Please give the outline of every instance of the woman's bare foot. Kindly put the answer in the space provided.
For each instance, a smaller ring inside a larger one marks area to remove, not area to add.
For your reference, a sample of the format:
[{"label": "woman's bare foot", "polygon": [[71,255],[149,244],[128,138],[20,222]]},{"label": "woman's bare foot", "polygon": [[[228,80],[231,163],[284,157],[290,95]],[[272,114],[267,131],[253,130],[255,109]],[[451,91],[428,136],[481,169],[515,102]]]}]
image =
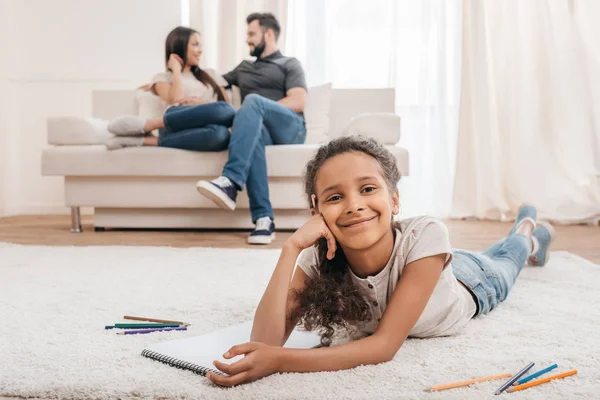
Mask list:
[{"label": "woman's bare foot", "polygon": [[143,138],[143,146],[154,146],[154,147],[158,146],[158,137],[153,135],[148,135]]},{"label": "woman's bare foot", "polygon": [[151,132],[156,129],[160,129],[165,127],[164,122],[162,117],[160,118],[148,119],[145,124],[144,129],[145,132]]},{"label": "woman's bare foot", "polygon": [[165,127],[162,117],[150,119],[140,116],[122,116],[114,119],[109,122],[108,127],[109,132],[110,132],[117,136],[142,136],[148,132]]}]

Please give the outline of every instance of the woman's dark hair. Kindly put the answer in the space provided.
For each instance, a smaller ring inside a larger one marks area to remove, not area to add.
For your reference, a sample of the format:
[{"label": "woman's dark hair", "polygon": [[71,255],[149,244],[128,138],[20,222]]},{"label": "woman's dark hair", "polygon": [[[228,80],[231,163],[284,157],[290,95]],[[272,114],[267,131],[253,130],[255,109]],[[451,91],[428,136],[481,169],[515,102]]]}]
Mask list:
[{"label": "woman's dark hair", "polygon": [[[165,49],[165,61],[168,65],[169,58],[171,54],[176,54],[183,60],[184,66],[187,59],[187,49],[190,38],[193,34],[199,32],[187,27],[179,26],[171,31],[166,38]],[[208,73],[197,66],[191,66],[191,71],[198,80],[204,84],[211,86],[219,101],[226,101],[221,89]]]},{"label": "woman's dark hair", "polygon": [[[298,307],[289,315],[292,320],[297,320],[307,330],[321,329],[321,343],[328,346],[336,329],[349,329],[372,318],[368,305],[351,278],[346,258],[339,244],[334,257],[331,261],[326,258],[327,250],[327,241],[322,238],[316,244],[319,265],[318,269],[320,273],[313,279],[307,279],[304,290],[295,292]],[[312,207],[311,197],[315,192],[315,181],[319,170],[327,160],[337,155],[349,152],[363,153],[372,157],[379,163],[383,176],[390,191],[394,191],[401,177],[397,165],[395,157],[384,146],[374,139],[356,135],[337,138],[320,147],[315,155],[307,164],[303,175],[305,194],[310,207]]]},{"label": "woman's dark hair", "polygon": [[277,41],[280,35],[281,30],[280,25],[278,21],[275,16],[271,13],[253,13],[248,16],[246,20],[247,24],[249,24],[255,20],[258,20],[259,25],[261,28],[263,33],[267,31],[268,29],[272,29],[274,33],[275,37],[275,41]]}]

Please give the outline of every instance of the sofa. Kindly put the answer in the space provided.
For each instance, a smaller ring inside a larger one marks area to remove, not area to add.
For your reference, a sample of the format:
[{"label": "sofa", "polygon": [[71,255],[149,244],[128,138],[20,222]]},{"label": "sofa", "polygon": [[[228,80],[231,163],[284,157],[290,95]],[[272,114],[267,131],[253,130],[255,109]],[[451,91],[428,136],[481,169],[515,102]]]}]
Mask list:
[{"label": "sofa", "polygon": [[[112,137],[107,130],[107,121],[116,116],[130,114],[147,115],[143,98],[138,91],[101,90],[92,92],[92,118],[64,117],[52,117],[47,120],[47,132],[48,146],[42,150],[42,175],[64,177],[65,206],[71,208],[72,232],[81,232],[80,207],[94,207],[94,229],[117,228],[169,228],[240,229],[253,228],[246,192],[239,193],[236,211],[222,210],[196,191],[196,182],[200,179],[212,179],[220,175],[228,152],[195,152],[168,148],[140,147],[107,151],[103,143]],[[332,89],[330,85],[309,89],[305,112],[307,128],[307,144],[268,146],[266,150],[270,196],[278,229],[295,229],[302,225],[309,217],[301,176],[304,166],[321,144],[336,136],[356,133],[374,137],[384,143],[396,157],[403,176],[408,175],[408,152],[397,144],[400,137],[400,117],[394,114],[394,89]]]}]

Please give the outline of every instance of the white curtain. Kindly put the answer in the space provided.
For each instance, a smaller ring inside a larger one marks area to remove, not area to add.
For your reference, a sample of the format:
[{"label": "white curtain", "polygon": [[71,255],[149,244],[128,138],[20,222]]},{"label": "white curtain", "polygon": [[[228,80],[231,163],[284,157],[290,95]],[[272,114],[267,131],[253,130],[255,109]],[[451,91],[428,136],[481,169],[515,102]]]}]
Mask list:
[{"label": "white curtain", "polygon": [[505,0],[465,0],[463,12],[463,57],[462,94],[456,175],[452,216],[500,219],[513,216],[520,203],[527,202],[537,206],[540,217],[560,222],[575,222],[595,220],[600,217],[600,66],[599,26],[600,3],[592,0],[559,0],[537,1]]},{"label": "white curtain", "polygon": [[460,76],[461,0],[370,0],[367,4],[362,0],[288,0],[288,10],[286,51],[301,61],[305,69],[309,86],[331,81],[334,87],[360,87],[365,88],[392,87],[396,89],[396,111],[402,118],[402,138],[398,144],[410,150],[410,176],[402,179],[400,186],[403,216],[427,213],[445,217],[450,213],[455,147],[457,134]]},{"label": "white curtain", "polygon": [[230,71],[244,59],[250,59],[248,47],[246,43],[246,32],[247,28],[246,19],[249,14],[256,12],[270,12],[274,14],[282,26],[282,33],[279,39],[279,47],[284,52],[286,17],[287,19],[287,0],[190,0],[190,27],[199,31],[202,39],[203,49],[202,66],[206,68],[213,68],[223,74]]}]

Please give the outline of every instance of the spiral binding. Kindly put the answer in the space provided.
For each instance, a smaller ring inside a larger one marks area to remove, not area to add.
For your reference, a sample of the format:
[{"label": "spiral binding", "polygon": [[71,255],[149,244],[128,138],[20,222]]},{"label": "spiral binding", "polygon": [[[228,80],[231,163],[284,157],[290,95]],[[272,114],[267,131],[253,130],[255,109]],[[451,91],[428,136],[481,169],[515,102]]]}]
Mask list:
[{"label": "spiral binding", "polygon": [[223,375],[223,373],[219,371],[209,368],[202,367],[196,364],[189,362],[184,361],[171,357],[166,356],[149,350],[143,350],[141,354],[143,356],[166,364],[170,366],[182,369],[191,371],[202,376],[206,376],[207,372],[211,372],[219,375]]}]

